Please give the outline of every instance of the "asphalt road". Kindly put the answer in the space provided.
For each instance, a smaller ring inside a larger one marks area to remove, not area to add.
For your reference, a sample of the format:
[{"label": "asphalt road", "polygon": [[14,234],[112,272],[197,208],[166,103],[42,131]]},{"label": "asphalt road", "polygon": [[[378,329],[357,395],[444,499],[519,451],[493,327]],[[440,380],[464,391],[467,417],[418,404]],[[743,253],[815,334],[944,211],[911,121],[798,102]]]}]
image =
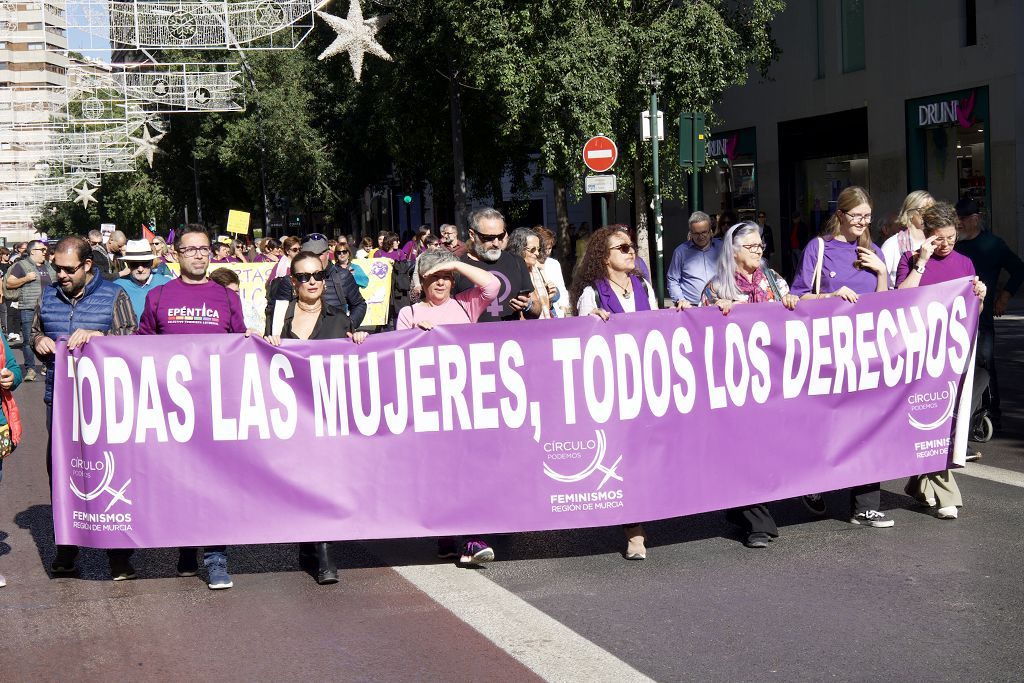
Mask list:
[{"label": "asphalt road", "polygon": [[[138,581],[111,583],[103,552],[84,549],[78,578],[52,578],[46,573],[54,552],[46,483],[41,381],[17,392],[28,428],[26,441],[5,465],[0,497],[0,569],[10,584],[0,590],[0,681],[201,679],[225,681],[562,680],[756,681],[777,680],[1019,681],[1024,660],[1024,586],[1021,582],[1024,468],[1024,306],[999,322],[999,358],[1005,405],[1003,431],[982,448],[984,459],[958,478],[966,503],[958,521],[939,521],[902,494],[902,480],[884,484],[883,509],[897,521],[891,530],[851,527],[838,516],[812,520],[795,501],[773,504],[782,536],[766,550],[746,549],[720,512],[651,523],[648,561],[623,561],[620,529],[505,535],[494,544],[500,560],[479,570],[461,569],[435,560],[430,539],[336,544],[342,582],[321,588],[299,568],[295,546],[249,546],[230,549],[235,589],[213,592],[200,580],[174,577],[174,550],[137,552]],[[831,508],[839,509],[841,498],[830,493]]]}]

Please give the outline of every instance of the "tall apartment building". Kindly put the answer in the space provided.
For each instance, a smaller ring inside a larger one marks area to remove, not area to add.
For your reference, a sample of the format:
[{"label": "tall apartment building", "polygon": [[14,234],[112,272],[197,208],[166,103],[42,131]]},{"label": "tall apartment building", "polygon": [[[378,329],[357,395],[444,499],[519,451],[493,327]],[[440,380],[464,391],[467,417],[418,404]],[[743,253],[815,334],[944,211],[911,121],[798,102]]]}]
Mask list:
[{"label": "tall apartment building", "polygon": [[49,135],[46,131],[9,133],[10,125],[44,124],[63,107],[65,99],[63,91],[67,84],[67,42],[64,0],[53,0],[42,2],[17,0],[0,3],[0,236],[9,242],[27,239],[35,235],[30,210],[12,208],[10,204],[26,196],[25,189],[38,175],[46,172],[38,151],[23,143],[45,142]]}]

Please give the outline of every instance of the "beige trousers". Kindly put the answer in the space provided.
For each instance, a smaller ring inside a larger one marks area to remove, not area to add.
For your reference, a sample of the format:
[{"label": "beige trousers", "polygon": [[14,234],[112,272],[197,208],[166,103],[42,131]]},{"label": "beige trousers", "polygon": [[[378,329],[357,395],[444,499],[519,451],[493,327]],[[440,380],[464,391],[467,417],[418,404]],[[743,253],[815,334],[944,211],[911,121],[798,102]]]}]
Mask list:
[{"label": "beige trousers", "polygon": [[934,498],[939,508],[953,506],[961,507],[963,503],[960,491],[951,470],[946,470],[941,472],[910,477],[905,487],[905,492],[921,502],[925,502]]}]

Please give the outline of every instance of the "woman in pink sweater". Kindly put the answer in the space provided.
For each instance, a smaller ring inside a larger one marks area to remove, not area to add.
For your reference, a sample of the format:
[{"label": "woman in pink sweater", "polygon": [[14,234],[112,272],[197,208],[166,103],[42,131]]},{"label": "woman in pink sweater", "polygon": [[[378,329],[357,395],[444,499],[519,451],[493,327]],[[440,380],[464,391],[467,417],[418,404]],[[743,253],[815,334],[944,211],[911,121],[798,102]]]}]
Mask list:
[{"label": "woman in pink sweater", "polygon": [[[422,288],[421,302],[402,308],[398,315],[396,329],[401,330],[417,327],[427,330],[439,325],[475,323],[481,314],[495,299],[499,293],[500,281],[490,272],[458,260],[453,253],[446,250],[424,252],[419,258],[417,266]],[[456,276],[462,276],[475,286],[452,297]]]}]

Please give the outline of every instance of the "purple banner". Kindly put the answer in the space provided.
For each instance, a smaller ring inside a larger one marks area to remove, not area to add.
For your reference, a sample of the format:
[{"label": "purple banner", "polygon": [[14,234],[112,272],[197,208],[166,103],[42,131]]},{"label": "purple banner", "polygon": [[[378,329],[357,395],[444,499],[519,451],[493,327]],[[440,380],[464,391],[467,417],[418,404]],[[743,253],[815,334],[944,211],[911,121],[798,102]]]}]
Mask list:
[{"label": "purple banner", "polygon": [[[957,405],[968,399],[979,304],[967,279],[912,290],[866,295],[854,306],[837,299],[801,302],[794,313],[774,304],[740,305],[726,317],[716,308],[614,316],[608,323],[593,318],[453,326],[375,335],[359,347],[348,340],[286,343],[279,348],[237,335],[93,339],[80,354],[59,349],[53,424],[54,516],[57,543],[99,547],[147,547],[261,543],[512,532],[612,525],[685,515],[946,469],[951,461]],[[965,419],[955,441],[961,452],[966,441]]]}]

